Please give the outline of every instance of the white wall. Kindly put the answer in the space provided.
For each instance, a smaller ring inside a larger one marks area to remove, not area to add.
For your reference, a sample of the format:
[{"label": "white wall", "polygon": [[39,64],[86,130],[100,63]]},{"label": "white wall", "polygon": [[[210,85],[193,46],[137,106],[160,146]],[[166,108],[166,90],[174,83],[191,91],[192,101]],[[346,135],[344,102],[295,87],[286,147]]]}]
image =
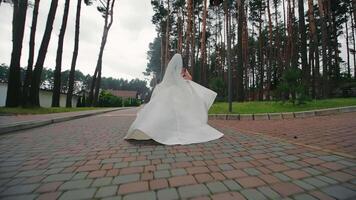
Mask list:
[{"label": "white wall", "polygon": [[[53,92],[49,91],[40,90],[39,99],[40,97],[40,106],[43,107],[51,107],[52,97],[52,93]],[[0,83],[0,106],[5,106],[6,101],[7,89],[7,84],[5,83]],[[60,97],[60,107],[65,107],[66,101],[66,96],[65,94],[61,94]],[[72,107],[76,107],[78,98],[78,96],[73,96],[72,99]]]}]

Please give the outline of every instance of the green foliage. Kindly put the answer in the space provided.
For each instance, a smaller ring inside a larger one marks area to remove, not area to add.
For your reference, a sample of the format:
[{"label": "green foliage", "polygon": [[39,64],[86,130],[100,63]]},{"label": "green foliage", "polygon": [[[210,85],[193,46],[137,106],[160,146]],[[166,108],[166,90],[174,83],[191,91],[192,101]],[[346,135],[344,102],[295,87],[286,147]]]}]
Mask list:
[{"label": "green foliage", "polygon": [[[322,100],[308,101],[303,104],[296,105],[291,102],[284,103],[272,101],[254,101],[241,103],[239,102],[233,102],[232,109],[232,113],[246,114],[261,113],[267,113],[290,112],[294,112],[311,110],[320,109],[340,107],[347,106],[356,106],[356,98],[336,98],[334,99],[326,99]],[[228,102],[218,102],[213,104],[209,111],[210,114],[217,114],[228,113]]]},{"label": "green foliage", "polygon": [[217,100],[219,101],[224,99],[225,95],[225,91],[226,87],[224,82],[222,78],[218,77],[214,77],[210,79],[209,84],[209,88],[216,92],[217,92],[218,96],[217,94]]},{"label": "green foliage", "polygon": [[97,106],[102,107],[118,107],[122,106],[122,99],[118,97],[111,94],[110,92],[104,90],[100,93],[99,97],[98,104]]},{"label": "green foliage", "polygon": [[144,75],[149,76],[155,74],[160,74],[161,66],[161,38],[157,37],[156,37],[153,42],[152,41],[149,45],[149,49],[147,52],[147,57],[148,61],[147,65],[146,72],[143,72]]},{"label": "green foliage", "polygon": [[302,71],[298,68],[290,68],[286,69],[282,76],[281,83],[277,86],[277,90],[280,95],[281,98],[276,98],[283,101],[284,103],[288,98],[294,104],[303,104],[308,98],[305,93],[305,89],[303,85],[301,80],[302,76]]},{"label": "green foliage", "polygon": [[128,98],[124,99],[124,101],[123,106],[127,106],[125,107],[132,106],[138,106],[142,103],[137,99],[133,98]]}]

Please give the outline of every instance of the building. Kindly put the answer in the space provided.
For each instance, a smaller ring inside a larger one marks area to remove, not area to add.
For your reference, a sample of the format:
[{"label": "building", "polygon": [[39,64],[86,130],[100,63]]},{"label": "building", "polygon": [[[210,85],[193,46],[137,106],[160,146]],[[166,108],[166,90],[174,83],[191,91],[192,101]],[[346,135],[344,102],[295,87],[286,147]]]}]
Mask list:
[{"label": "building", "polygon": [[[39,97],[40,101],[40,106],[43,107],[51,107],[52,99],[52,90],[48,90],[40,89]],[[7,89],[7,83],[0,83],[0,106],[5,106],[6,101]],[[65,107],[66,103],[66,95],[65,93],[61,93],[60,96],[60,107]],[[77,95],[73,95],[72,100],[72,107],[76,107],[79,96]]]},{"label": "building", "polygon": [[122,90],[116,90],[108,89],[110,90],[106,90],[115,96],[120,97],[123,99],[133,98],[134,99],[140,99],[140,97],[137,92],[138,91]]}]

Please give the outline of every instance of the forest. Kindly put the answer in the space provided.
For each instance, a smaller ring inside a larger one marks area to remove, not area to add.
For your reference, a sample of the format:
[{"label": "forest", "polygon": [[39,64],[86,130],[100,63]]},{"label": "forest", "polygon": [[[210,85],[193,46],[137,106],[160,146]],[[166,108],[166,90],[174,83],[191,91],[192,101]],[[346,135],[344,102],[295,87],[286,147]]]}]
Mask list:
[{"label": "forest", "polygon": [[287,100],[293,101],[312,99],[323,99],[333,97],[355,95],[356,82],[355,49],[356,0],[233,0],[151,0],[153,11],[152,21],[156,28],[157,36],[150,44],[147,54],[149,61],[144,75],[153,77],[151,83],[152,87],[161,80],[170,57],[177,53],[182,53],[184,66],[193,74],[193,80],[216,91],[220,100],[238,101]]},{"label": "forest", "polygon": [[[54,21],[58,13],[57,11],[60,0],[51,0],[46,21],[44,33],[37,53],[37,57],[35,57],[35,38],[38,37],[37,28],[38,16],[40,0],[0,0],[0,6],[5,3],[11,4],[13,9],[12,24],[12,49],[7,82],[8,86],[6,98],[6,107],[40,107],[39,96],[39,90],[43,86],[41,81],[46,72],[44,65],[50,40],[52,39]],[[81,9],[83,4],[87,6],[95,6],[104,23],[97,61],[95,67],[95,71],[90,81],[88,101],[86,106],[97,106],[102,79],[101,75],[104,51],[109,32],[114,20],[114,12],[115,0],[80,0],[76,1],[75,12],[75,20],[68,20],[70,4],[70,0],[64,0],[64,6],[63,13],[61,13],[61,22],[58,40],[55,63],[55,69],[53,72],[53,84],[52,107],[59,107],[60,95],[61,91],[63,85],[67,84],[67,90],[66,107],[72,107],[71,101],[75,87],[76,64],[79,51],[80,37],[80,19],[82,14]],[[62,63],[63,49],[66,31],[68,23],[75,23],[75,37],[73,47],[73,51],[69,73],[67,79],[62,79]],[[21,58],[23,43],[25,33],[25,26],[26,20],[31,20],[31,26],[29,36],[29,56],[24,77],[25,78],[21,78]],[[32,11],[32,19],[26,19],[28,10]]]}]

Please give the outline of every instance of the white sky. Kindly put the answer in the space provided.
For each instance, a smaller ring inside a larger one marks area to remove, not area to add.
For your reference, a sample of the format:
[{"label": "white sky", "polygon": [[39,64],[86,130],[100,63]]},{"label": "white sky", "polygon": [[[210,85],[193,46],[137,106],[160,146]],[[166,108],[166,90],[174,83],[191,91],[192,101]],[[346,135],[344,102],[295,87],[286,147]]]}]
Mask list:
[{"label": "white sky", "polygon": [[[114,12],[114,21],[110,30],[103,58],[103,68],[102,75],[106,77],[123,78],[128,79],[137,78],[144,79],[142,72],[146,69],[148,45],[156,35],[154,26],[151,22],[153,11],[149,0],[116,0]],[[104,21],[100,14],[97,10],[95,5],[86,6],[83,1],[81,14],[79,53],[76,68],[86,74],[93,75],[97,60],[102,33]],[[6,3],[2,3],[0,7],[0,63],[5,63],[9,65],[12,47],[12,7]],[[65,37],[63,53],[62,70],[70,69],[70,66],[74,44],[75,14],[77,1],[70,1],[69,15]],[[49,47],[44,66],[48,68],[54,69],[59,32],[64,8],[64,0],[60,0],[57,11]],[[42,38],[51,0],[40,1],[36,38],[35,53],[35,61],[36,61],[38,49]],[[32,16],[32,8],[27,9],[27,15],[21,62],[21,66],[26,67],[28,58],[28,47]]]}]

